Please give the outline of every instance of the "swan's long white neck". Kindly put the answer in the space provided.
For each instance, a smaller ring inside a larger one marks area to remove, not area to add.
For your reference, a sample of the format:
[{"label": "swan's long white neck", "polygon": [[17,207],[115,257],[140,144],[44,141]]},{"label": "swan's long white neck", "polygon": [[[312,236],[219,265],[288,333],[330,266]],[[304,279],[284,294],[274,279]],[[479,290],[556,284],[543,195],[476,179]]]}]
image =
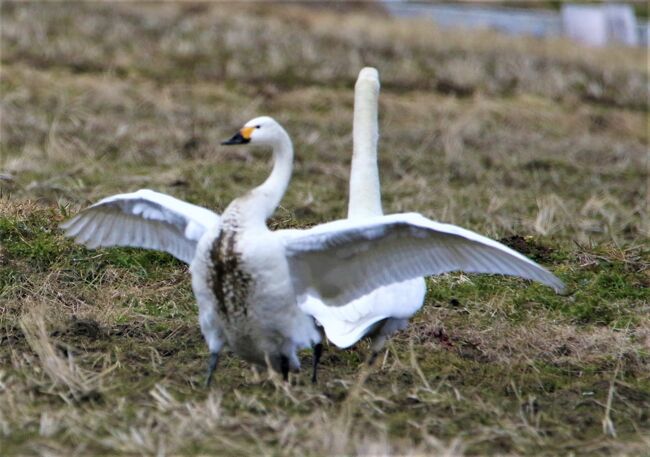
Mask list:
[{"label": "swan's long white neck", "polygon": [[378,111],[377,107],[379,90],[379,81],[377,71],[373,68],[365,68],[361,71],[355,87],[355,94],[353,128],[353,153],[350,178],[348,218],[360,218],[374,216],[383,214],[381,202],[381,194],[377,160],[378,124]]},{"label": "swan's long white neck", "polygon": [[293,148],[291,140],[289,136],[285,130],[278,126],[280,133],[276,142],[272,144],[273,152],[273,168],[271,173],[267,179],[259,186],[250,191],[245,198],[245,206],[252,211],[246,211],[247,219],[252,220],[257,223],[263,223],[274,213],[286,191],[291,178],[293,163]]}]

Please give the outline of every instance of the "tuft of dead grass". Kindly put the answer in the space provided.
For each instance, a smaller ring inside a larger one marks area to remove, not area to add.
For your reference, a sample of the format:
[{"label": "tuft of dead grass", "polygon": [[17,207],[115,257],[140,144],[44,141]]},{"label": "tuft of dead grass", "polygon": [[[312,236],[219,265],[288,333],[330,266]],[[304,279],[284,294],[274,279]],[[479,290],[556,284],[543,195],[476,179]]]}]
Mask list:
[{"label": "tuft of dead grass", "polygon": [[75,362],[71,352],[68,352],[67,357],[63,357],[50,340],[43,315],[44,308],[30,307],[35,304],[26,301],[25,305],[30,310],[20,318],[20,327],[27,343],[31,349],[38,357],[38,369],[42,369],[50,380],[44,384],[49,384],[54,388],[64,388],[71,398],[78,401],[96,395],[101,389],[101,379],[106,373],[97,373],[85,370],[78,366]]}]

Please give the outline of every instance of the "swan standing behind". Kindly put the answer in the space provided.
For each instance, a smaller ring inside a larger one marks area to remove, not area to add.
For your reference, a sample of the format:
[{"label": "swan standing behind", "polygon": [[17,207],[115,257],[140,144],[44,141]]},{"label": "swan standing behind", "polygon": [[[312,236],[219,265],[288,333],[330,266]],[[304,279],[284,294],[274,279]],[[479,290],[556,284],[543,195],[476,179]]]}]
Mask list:
[{"label": "swan standing behind", "polygon": [[146,190],[109,197],[86,209],[62,225],[66,235],[90,247],[111,246],[134,246],[165,251],[186,262],[191,259],[192,286],[199,306],[199,323],[211,354],[208,370],[208,385],[216,367],[220,350],[227,347],[249,362],[270,366],[287,378],[289,371],[300,368],[296,351],[319,342],[320,336],[311,317],[299,308],[311,296],[330,306],[344,306],[381,287],[428,275],[460,270],[468,272],[508,274],[539,281],[559,291],[564,287],[561,281],[542,267],[502,244],[456,226],[434,222],[414,213],[334,221],[304,230],[269,230],[265,222],[276,209],[288,185],[292,173],[293,149],[288,133],[270,117],[259,117],[250,121],[225,144],[257,144],[272,147],[274,168],[264,183],[231,202],[221,217],[210,211],[165,195]]},{"label": "swan standing behind", "polygon": [[[384,286],[342,307],[330,307],[311,297],[301,306],[304,311],[313,315],[322,326],[329,340],[339,347],[343,348],[351,346],[365,336],[371,336],[371,353],[369,359],[370,364],[384,345],[387,338],[394,332],[407,326],[409,318],[422,307],[426,291],[426,284],[422,277]],[[365,67],[359,74],[355,87],[355,94],[353,128],[353,152],[350,175],[348,219],[361,220],[383,214],[377,156],[378,130],[378,99],[380,87],[378,72],[375,68]]]}]

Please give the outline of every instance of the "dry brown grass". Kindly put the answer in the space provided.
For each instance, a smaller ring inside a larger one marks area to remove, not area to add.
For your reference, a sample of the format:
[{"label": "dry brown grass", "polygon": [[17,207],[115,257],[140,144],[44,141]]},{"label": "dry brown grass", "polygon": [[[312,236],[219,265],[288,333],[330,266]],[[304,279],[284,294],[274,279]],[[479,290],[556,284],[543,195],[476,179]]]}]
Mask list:
[{"label": "dry brown grass", "polygon": [[[586,50],[565,42],[507,38],[491,33],[454,33],[423,22],[395,21],[373,8],[336,13],[328,9],[276,4],[26,4],[3,2],[0,147],[0,437],[3,455],[180,454],[255,455],[431,455],[524,454],[643,455],[650,445],[650,302],[648,130],[647,115],[648,73],[644,51],[623,49]],[[61,238],[56,224],[85,204],[112,193],[150,187],[219,210],[267,174],[267,153],[253,150],[224,151],[217,144],[248,118],[268,113],[286,125],[297,147],[296,171],[289,191],[271,223],[274,227],[303,226],[344,216],[351,144],[352,84],[362,65],[377,65],[382,76],[380,166],[386,212],[415,211],[499,238],[556,271],[573,290],[566,298],[520,281],[460,275],[430,278],[427,303],[408,330],[394,338],[377,371],[359,369],[367,348],[325,351],[320,385],[312,387],[300,374],[289,387],[233,358],[225,357],[211,392],[201,388],[206,354],[185,267],[166,256],[132,250],[86,251]]]}]

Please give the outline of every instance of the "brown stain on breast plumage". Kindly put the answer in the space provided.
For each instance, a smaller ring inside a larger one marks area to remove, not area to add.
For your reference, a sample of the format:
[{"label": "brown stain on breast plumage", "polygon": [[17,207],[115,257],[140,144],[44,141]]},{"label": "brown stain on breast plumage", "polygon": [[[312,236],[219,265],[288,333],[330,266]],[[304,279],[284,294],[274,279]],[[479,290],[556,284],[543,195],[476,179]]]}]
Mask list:
[{"label": "brown stain on breast plumage", "polygon": [[211,281],[217,304],[217,312],[223,320],[229,320],[248,315],[248,310],[246,304],[252,281],[250,274],[243,270],[240,253],[236,251],[236,230],[223,229],[213,244],[210,253],[213,265]]}]

